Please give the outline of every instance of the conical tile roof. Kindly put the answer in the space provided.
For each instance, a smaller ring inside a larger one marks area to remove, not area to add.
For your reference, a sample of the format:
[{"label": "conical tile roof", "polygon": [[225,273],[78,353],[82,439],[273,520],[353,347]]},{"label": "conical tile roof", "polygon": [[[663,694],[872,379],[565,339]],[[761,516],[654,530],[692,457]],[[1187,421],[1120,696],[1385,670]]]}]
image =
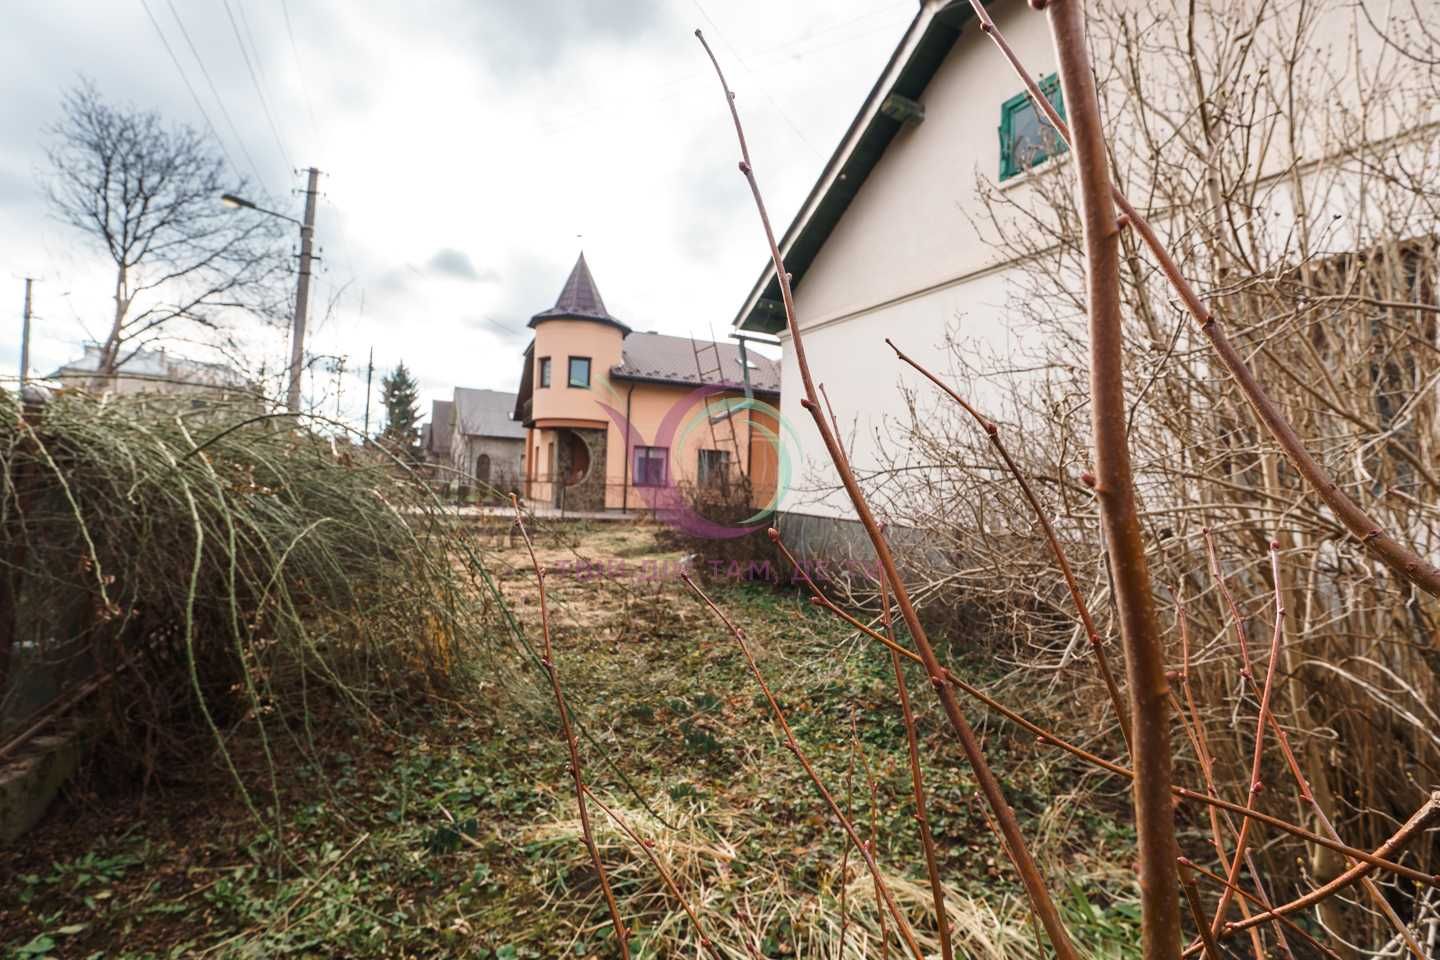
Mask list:
[{"label": "conical tile roof", "polygon": [[540,321],[552,319],[586,319],[607,323],[618,327],[627,335],[630,331],[628,327],[608,313],[584,256],[581,252],[554,306],[533,316],[528,326],[533,327]]}]

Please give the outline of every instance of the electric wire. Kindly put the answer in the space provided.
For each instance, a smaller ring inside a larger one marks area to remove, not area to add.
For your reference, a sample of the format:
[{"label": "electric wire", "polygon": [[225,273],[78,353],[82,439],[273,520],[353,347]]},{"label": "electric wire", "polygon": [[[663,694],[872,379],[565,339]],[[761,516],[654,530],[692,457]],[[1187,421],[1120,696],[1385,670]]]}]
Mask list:
[{"label": "electric wire", "polygon": [[185,41],[201,72],[241,152],[244,156],[262,191],[268,192],[265,187],[264,180],[237,127],[208,69],[172,0],[167,0],[167,4]]},{"label": "electric wire", "polygon": [[247,50],[240,29],[229,0],[222,0],[236,40],[272,133],[278,150],[287,168],[292,171],[296,169],[288,154],[263,89],[255,66]]},{"label": "electric wire", "polygon": [[209,114],[197,93],[152,11],[147,0],[139,0],[152,26],[200,112],[213,138],[232,169],[239,169],[216,128]]}]

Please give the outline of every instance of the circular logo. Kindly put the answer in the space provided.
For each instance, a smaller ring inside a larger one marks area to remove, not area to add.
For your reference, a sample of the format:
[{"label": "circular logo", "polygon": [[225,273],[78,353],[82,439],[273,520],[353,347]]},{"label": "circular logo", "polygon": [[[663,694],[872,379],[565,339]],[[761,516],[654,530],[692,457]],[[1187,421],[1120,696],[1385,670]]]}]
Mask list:
[{"label": "circular logo", "polygon": [[[624,435],[627,452],[646,445],[667,450],[666,462],[660,476],[648,475],[643,483],[632,483],[632,489],[659,520],[687,535],[702,539],[734,539],[767,525],[790,482],[793,468],[789,451],[797,448],[794,430],[775,406],[755,398],[735,395],[744,388],[740,383],[705,384],[678,399],[667,409],[653,439],[644,437],[618,409],[601,404]],[[708,502],[733,512],[736,497],[743,498],[738,508],[749,513],[737,519],[712,519],[701,511]],[[694,474],[673,469],[673,460],[682,455],[696,460]]]}]

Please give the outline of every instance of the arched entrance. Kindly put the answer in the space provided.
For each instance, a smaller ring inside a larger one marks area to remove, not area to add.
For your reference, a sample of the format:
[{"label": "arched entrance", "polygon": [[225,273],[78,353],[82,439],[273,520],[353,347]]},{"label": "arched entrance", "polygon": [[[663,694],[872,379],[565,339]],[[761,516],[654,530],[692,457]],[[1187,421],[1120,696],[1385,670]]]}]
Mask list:
[{"label": "arched entrance", "polygon": [[568,510],[603,510],[605,497],[604,475],[606,431],[596,429],[560,428],[556,434],[555,461],[554,507]]}]

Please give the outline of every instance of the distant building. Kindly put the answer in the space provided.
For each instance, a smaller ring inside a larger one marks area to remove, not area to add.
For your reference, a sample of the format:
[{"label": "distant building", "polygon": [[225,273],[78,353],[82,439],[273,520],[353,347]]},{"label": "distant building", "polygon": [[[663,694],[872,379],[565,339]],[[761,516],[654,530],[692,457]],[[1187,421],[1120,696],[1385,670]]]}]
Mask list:
[{"label": "distant building", "polygon": [[[103,389],[118,396],[144,393],[221,395],[255,393],[255,385],[233,368],[223,364],[198,361],[168,353],[163,347],[154,350],[142,349],[121,353],[121,361],[114,376],[106,378]],[[100,344],[85,344],[83,357],[61,366],[46,378],[60,381],[63,386],[94,390],[101,353]]]},{"label": "distant building", "polygon": [[[523,473],[522,466],[526,432],[524,426],[510,417],[516,401],[515,393],[492,390],[456,387],[451,402],[437,401],[432,412],[432,433],[446,432],[446,440],[432,440],[436,446],[445,447],[457,480],[464,486],[488,487],[501,493],[519,491]],[[449,430],[444,432],[438,417],[448,413]],[[440,411],[442,403],[449,411]]]},{"label": "distant building", "polygon": [[446,466],[450,466],[452,401],[444,400],[432,401],[432,410],[430,420],[422,428],[422,445],[427,463]]},{"label": "distant building", "polygon": [[687,338],[635,332],[607,311],[582,253],[554,305],[530,319],[535,338],[527,348],[513,418],[525,428],[525,494],[533,503],[577,510],[654,508],[658,493],[678,487],[721,487],[743,479],[754,505],[766,506],[775,494],[779,470],[777,444],[780,373],[778,364],[733,342],[695,341]]}]

